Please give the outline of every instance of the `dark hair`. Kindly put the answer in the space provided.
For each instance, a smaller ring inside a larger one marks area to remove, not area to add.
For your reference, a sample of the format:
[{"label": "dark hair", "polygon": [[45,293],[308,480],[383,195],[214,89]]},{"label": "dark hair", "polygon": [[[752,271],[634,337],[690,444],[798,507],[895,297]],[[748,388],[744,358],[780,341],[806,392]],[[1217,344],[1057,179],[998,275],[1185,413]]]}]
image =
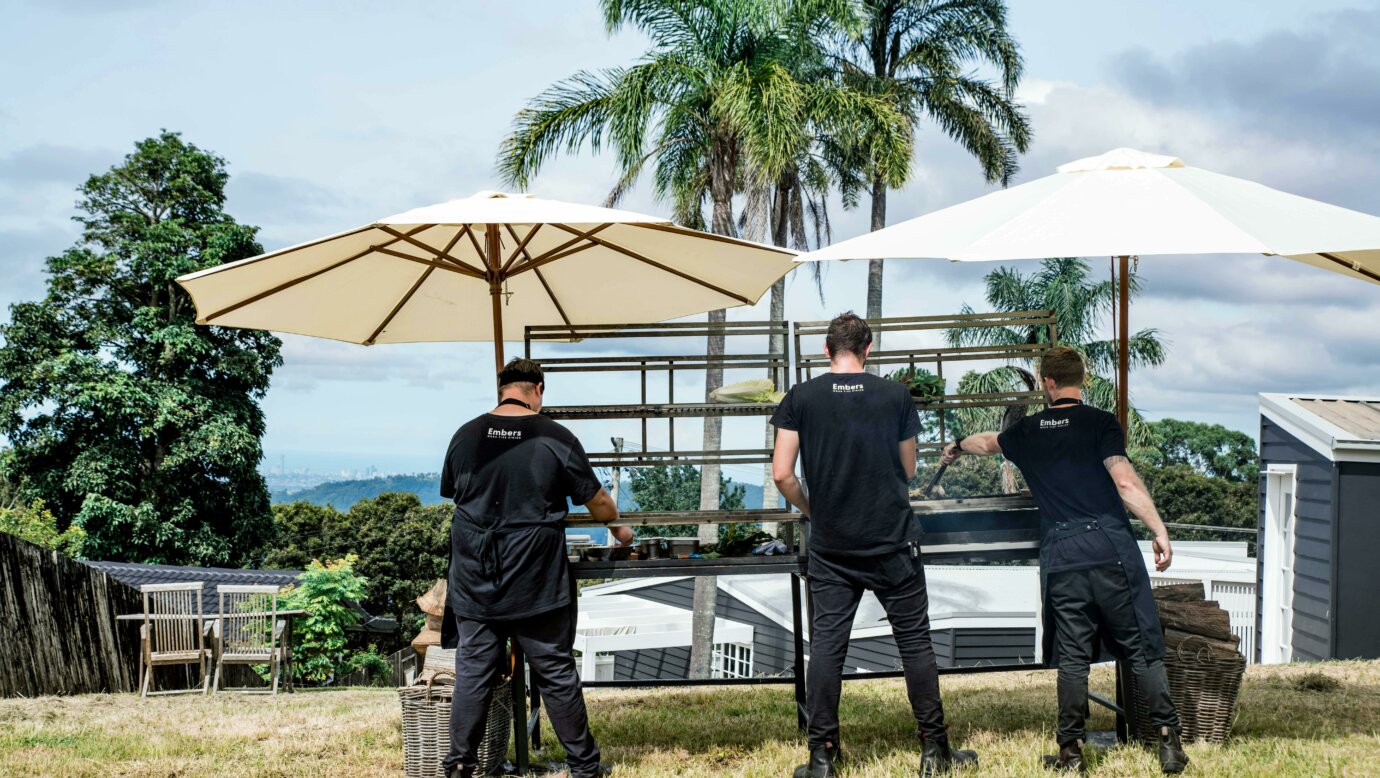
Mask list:
[{"label": "dark hair", "polygon": [[864,358],[867,349],[873,342],[872,332],[867,322],[850,310],[837,316],[831,321],[827,331],[825,343],[831,357],[845,352],[854,354],[860,359]]},{"label": "dark hair", "polygon": [[1055,346],[1047,351],[1040,361],[1040,375],[1042,379],[1047,378],[1054,380],[1056,388],[1081,387],[1084,381],[1085,367],[1083,359],[1079,352],[1069,346]]},{"label": "dark hair", "polygon": [[544,383],[544,374],[540,365],[535,361],[523,358],[514,358],[508,362],[498,374],[498,384],[500,391],[504,386],[517,385],[520,389],[533,392],[538,384]]}]

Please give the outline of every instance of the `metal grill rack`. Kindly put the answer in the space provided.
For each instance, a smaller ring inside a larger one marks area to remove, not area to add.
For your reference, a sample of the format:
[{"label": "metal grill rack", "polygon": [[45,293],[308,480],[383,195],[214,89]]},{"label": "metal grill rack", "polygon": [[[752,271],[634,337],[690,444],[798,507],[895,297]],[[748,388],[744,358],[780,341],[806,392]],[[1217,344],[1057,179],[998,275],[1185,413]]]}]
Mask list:
[{"label": "metal grill rack", "polygon": [[[976,313],[875,319],[869,321],[873,334],[916,333],[935,331],[1046,328],[1047,340],[1027,343],[944,347],[891,348],[874,350],[867,359],[869,366],[925,368],[944,380],[946,364],[961,362],[1036,359],[1058,343],[1055,311],[1038,310],[1009,313],[981,314]],[[949,442],[944,411],[977,408],[1009,407],[1014,405],[1043,406],[1045,401],[1042,391],[1033,388],[1029,391],[970,394],[947,394],[932,398],[916,398],[917,409],[937,416],[939,440],[919,443],[921,455],[936,455]],[[830,359],[822,352],[806,353],[802,338],[825,336],[829,321],[794,322],[795,383],[811,379],[816,371],[827,371]]]}]

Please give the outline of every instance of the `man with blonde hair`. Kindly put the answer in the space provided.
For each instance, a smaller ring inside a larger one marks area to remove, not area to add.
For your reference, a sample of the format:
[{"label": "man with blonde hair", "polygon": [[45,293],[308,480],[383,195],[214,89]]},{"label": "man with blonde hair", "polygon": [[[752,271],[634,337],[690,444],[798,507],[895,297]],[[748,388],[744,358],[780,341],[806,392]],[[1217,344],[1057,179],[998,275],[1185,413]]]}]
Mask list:
[{"label": "man with blonde hair", "polygon": [[1145,486],[1127,457],[1124,433],[1114,416],[1081,402],[1085,371],[1082,356],[1071,347],[1051,347],[1040,362],[1040,379],[1049,405],[1044,411],[1024,418],[1001,433],[987,432],[959,438],[946,450],[943,461],[949,464],[965,453],[976,455],[1002,454],[1020,469],[1039,509],[1041,520],[1040,558],[1046,663],[1057,658],[1059,722],[1057,734],[1059,754],[1045,759],[1047,767],[1086,772],[1082,752],[1090,665],[1103,641],[1117,658],[1127,662],[1148,702],[1149,714],[1159,733],[1159,757],[1164,773],[1181,773],[1189,762],[1180,742],[1178,715],[1169,695],[1163,660],[1164,644],[1148,573],[1130,524],[1127,508],[1151,531],[1157,571],[1170,567],[1172,551],[1167,531]]}]

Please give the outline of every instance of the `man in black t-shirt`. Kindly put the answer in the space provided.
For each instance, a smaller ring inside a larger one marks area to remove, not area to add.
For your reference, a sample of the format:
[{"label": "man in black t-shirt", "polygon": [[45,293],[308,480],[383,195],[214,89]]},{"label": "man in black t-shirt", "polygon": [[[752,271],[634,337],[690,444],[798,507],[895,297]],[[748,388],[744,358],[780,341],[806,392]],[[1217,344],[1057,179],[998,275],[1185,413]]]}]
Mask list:
[{"label": "man in black t-shirt", "polygon": [[1102,641],[1129,666],[1147,702],[1151,720],[1159,730],[1159,755],[1164,773],[1183,772],[1188,760],[1180,744],[1178,715],[1170,698],[1163,662],[1163,638],[1145,564],[1130,526],[1127,507],[1152,531],[1157,571],[1167,570],[1173,557],[1169,537],[1147,490],[1127,458],[1123,431],[1113,415],[1081,403],[1085,366],[1077,350],[1055,346],[1041,358],[1040,373],[1049,408],[1021,420],[999,434],[987,432],[958,439],[946,452],[943,462],[950,463],[963,453],[983,455],[1001,453],[1021,470],[1041,515],[1041,572],[1046,660],[1058,658],[1059,755],[1045,758],[1048,767],[1085,772],[1082,753],[1089,667]]},{"label": "man in black t-shirt", "polygon": [[[824,346],[830,358],[830,372],[791,388],[771,420],[777,430],[772,473],[782,496],[809,518],[808,566],[813,608],[807,676],[810,760],[796,769],[796,778],[825,778],[833,775],[840,748],[838,710],[842,673],[854,617],[865,590],[873,591],[886,611],[902,660],[909,699],[922,741],[921,776],[945,772],[955,765],[977,764],[976,753],[950,749],[939,692],[937,664],[930,640],[927,593],[908,488],[916,467],[916,436],[921,431],[914,402],[905,386],[864,372],[863,364],[872,347],[872,333],[866,322],[850,312],[831,321]],[[797,458],[801,460],[808,495],[795,473]]]},{"label": "man in black t-shirt", "polygon": [[[499,372],[499,406],[462,426],[451,440],[443,467],[440,493],[454,501],[447,605],[455,613],[458,636],[455,685],[450,724],[451,748],[445,763],[448,778],[473,776],[492,692],[505,669],[506,641],[516,640],[525,653],[555,731],[566,750],[571,778],[586,778],[607,773],[591,733],[572,649],[576,627],[575,587],[566,555],[564,524],[570,502],[585,505],[594,519],[607,523],[618,520],[617,507],[596,476],[579,441],[565,428],[540,414],[545,378],[536,362],[516,358]],[[632,529],[616,526],[612,535],[624,545],[632,542]]]}]

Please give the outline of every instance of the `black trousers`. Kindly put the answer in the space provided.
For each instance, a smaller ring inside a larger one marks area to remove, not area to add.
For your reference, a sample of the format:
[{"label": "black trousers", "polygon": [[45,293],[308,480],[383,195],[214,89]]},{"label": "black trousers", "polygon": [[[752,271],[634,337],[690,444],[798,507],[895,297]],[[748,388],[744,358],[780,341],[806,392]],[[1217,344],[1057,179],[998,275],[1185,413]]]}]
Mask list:
[{"label": "black trousers", "polygon": [[456,655],[456,678],[450,725],[451,750],[445,761],[446,767],[476,765],[478,746],[482,739],[487,710],[507,659],[506,640],[515,639],[525,653],[532,672],[533,683],[539,690],[553,729],[565,748],[572,778],[596,776],[601,754],[589,728],[588,717],[572,650],[576,627],[576,607],[573,602],[568,606],[523,619],[508,621],[479,621],[457,616],[458,644]]},{"label": "black trousers", "polygon": [[1062,746],[1084,737],[1089,668],[1101,630],[1106,632],[1120,648],[1139,687],[1146,696],[1151,720],[1156,727],[1168,726],[1179,730],[1179,718],[1169,694],[1167,679],[1162,660],[1147,658],[1125,571],[1120,565],[1114,565],[1088,570],[1051,573],[1048,580],[1050,607],[1052,611],[1058,655],[1057,691],[1059,710],[1058,743]]},{"label": "black trousers", "polygon": [[872,590],[886,611],[901,658],[909,701],[920,733],[928,739],[946,740],[936,661],[930,638],[927,593],[922,564],[904,551],[882,560],[869,560],[870,569],[850,569],[840,564],[821,565],[817,555],[811,555],[810,567],[813,616],[810,637],[810,660],[807,673],[808,737],[810,747],[840,742],[839,703],[844,665],[853,621],[865,590]]}]

